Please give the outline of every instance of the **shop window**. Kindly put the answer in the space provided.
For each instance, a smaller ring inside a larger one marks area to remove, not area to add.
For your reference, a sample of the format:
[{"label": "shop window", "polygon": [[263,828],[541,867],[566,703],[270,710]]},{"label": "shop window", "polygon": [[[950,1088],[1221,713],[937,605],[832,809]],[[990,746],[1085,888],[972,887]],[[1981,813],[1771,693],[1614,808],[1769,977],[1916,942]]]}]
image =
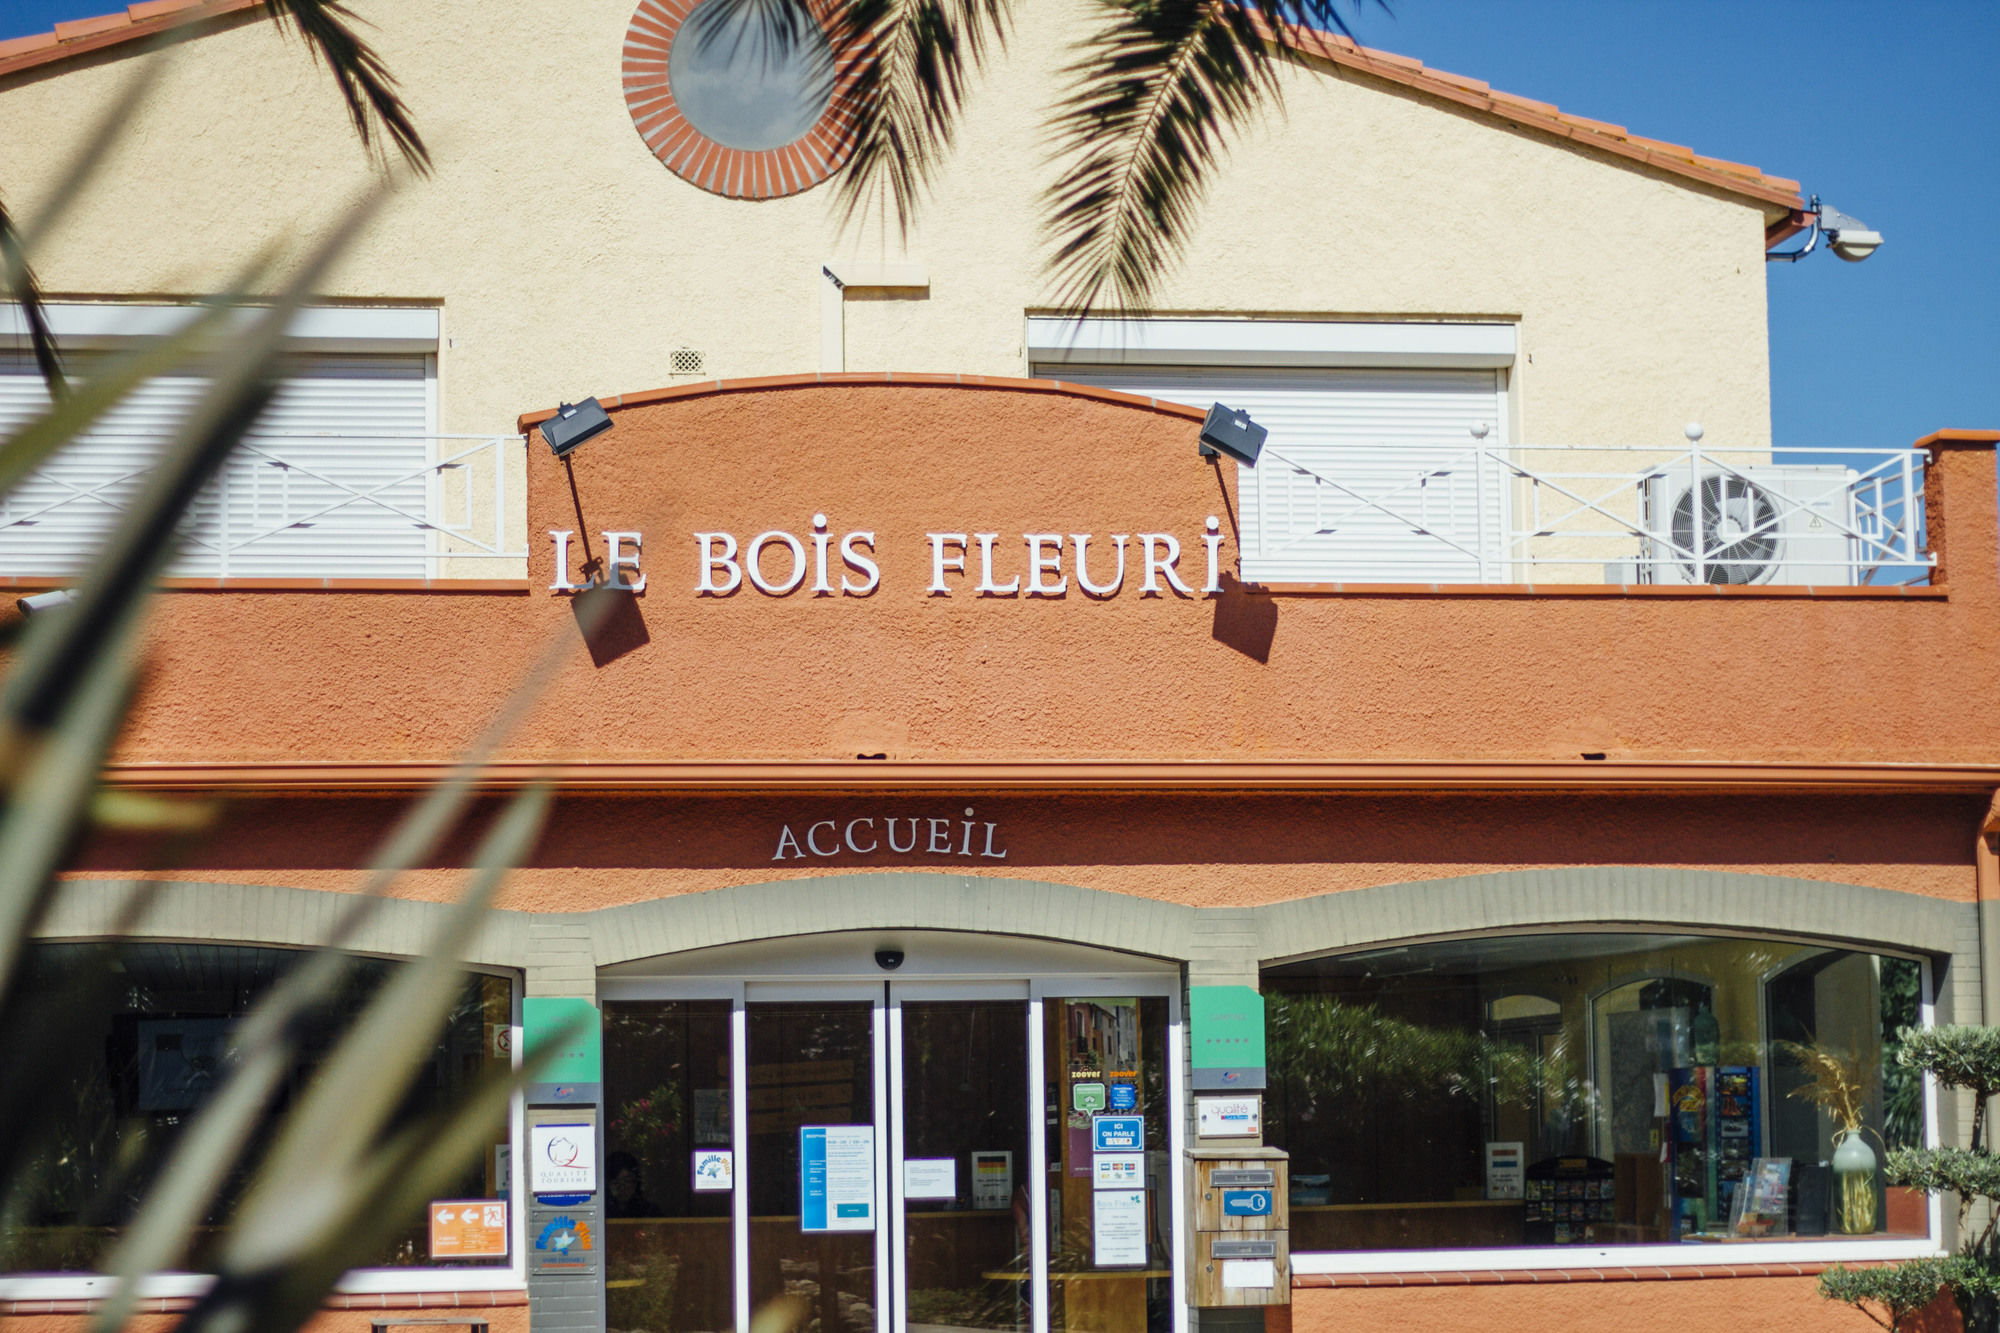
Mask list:
[{"label": "shop window", "polygon": [[1291,1152],[1292,1245],[1295,1253],[1677,1245],[1692,1263],[1698,1246],[1767,1242],[1923,1241],[1929,1217],[1921,1196],[1883,1185],[1879,1164],[1885,1148],[1922,1141],[1923,1087],[1895,1063],[1897,1032],[1920,1021],[1923,974],[1918,962],[1875,954],[1765,940],[1664,934],[1551,933],[1430,943],[1284,964],[1263,971],[1270,1039],[1266,1140]]},{"label": "shop window", "polygon": [[[22,980],[30,1005],[78,1032],[70,1061],[49,1084],[46,1104],[53,1130],[11,1201],[16,1212],[0,1235],[0,1266],[12,1273],[87,1273],[98,1271],[191,1123],[226,1076],[232,1041],[252,1007],[309,954],[300,951],[230,945],[127,942],[110,947],[110,962],[119,984],[106,1006],[94,1010],[81,1004],[73,981],[100,945],[49,943],[30,949]],[[492,1063],[511,1059],[512,986],[504,977],[468,973],[450,1017],[398,1113],[399,1123],[410,1123],[452,1104]],[[337,1000],[305,1017],[293,1066],[269,1115],[274,1120],[299,1098],[356,1016],[401,963],[356,958]],[[436,1259],[430,1255],[429,1209],[419,1207],[373,1261],[379,1267],[508,1268],[508,1258]],[[441,1198],[508,1199],[509,1137],[505,1123],[496,1126],[479,1162]],[[191,1240],[190,1267],[199,1272],[248,1181],[240,1177],[226,1188]]]}]

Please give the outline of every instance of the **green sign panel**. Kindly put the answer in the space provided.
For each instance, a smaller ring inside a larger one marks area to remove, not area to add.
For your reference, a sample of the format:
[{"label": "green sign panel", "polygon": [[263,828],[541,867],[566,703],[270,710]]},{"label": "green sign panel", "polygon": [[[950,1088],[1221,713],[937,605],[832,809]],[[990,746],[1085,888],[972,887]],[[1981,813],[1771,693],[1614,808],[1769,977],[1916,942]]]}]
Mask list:
[{"label": "green sign panel", "polygon": [[1263,996],[1248,986],[1194,986],[1190,988],[1190,1035],[1193,1086],[1197,1090],[1256,1090],[1265,1087],[1265,1013]]},{"label": "green sign panel", "polygon": [[[528,997],[523,999],[524,1056],[532,1058],[560,1036],[564,1040],[534,1078],[541,1083],[598,1083],[602,1081],[601,1024],[597,1009],[588,999],[558,997]],[[574,1031],[564,1031],[575,1023]]]}]

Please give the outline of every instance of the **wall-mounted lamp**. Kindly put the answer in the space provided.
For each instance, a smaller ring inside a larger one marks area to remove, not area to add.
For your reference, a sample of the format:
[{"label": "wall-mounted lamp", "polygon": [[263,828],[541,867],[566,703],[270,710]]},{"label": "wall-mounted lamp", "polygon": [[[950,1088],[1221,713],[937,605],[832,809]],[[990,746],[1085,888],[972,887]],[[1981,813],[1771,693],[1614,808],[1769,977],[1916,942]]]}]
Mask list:
[{"label": "wall-mounted lamp", "polygon": [[1216,403],[1210,409],[1204,421],[1199,438],[1199,451],[1202,457],[1213,459],[1219,454],[1227,454],[1247,466],[1255,466],[1267,436],[1267,429],[1253,422],[1247,413]]},{"label": "wall-mounted lamp", "polygon": [[1813,195],[1807,212],[1811,219],[1811,231],[1807,242],[1795,251],[1767,253],[1767,261],[1795,262],[1814,251],[1823,234],[1829,247],[1836,256],[1847,262],[1859,262],[1869,257],[1884,242],[1881,234],[1829,205],[1822,205],[1819,196]]},{"label": "wall-mounted lamp", "polygon": [[553,454],[558,458],[565,457],[582,443],[611,428],[612,422],[596,397],[590,397],[574,405],[566,403],[560,405],[556,415],[542,424],[541,431]]},{"label": "wall-mounted lamp", "polygon": [[68,589],[58,589],[22,597],[17,600],[17,608],[25,615],[33,615],[66,606],[76,599],[74,592]]}]

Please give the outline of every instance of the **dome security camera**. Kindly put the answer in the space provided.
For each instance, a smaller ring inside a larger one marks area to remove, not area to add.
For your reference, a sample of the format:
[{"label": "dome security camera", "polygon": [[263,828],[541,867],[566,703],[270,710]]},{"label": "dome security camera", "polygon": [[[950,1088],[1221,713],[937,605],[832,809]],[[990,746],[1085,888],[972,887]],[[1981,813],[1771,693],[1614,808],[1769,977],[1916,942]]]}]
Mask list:
[{"label": "dome security camera", "polygon": [[905,953],[902,949],[888,948],[875,950],[874,959],[880,969],[891,971],[898,969],[903,963],[905,959]]}]

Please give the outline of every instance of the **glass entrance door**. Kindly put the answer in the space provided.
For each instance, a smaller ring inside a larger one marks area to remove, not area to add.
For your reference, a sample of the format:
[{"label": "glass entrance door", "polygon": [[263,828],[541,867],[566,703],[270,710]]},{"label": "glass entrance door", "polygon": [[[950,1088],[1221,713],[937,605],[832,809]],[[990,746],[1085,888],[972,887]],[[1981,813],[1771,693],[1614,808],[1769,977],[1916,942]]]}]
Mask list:
[{"label": "glass entrance door", "polygon": [[903,987],[892,987],[890,1008],[892,1225],[897,1277],[892,1309],[892,1333],[956,1333],[960,1330],[1031,1330],[1035,1325],[1029,1161],[1028,1000],[1023,998],[920,998]]},{"label": "glass entrance door", "polygon": [[923,979],[906,982],[736,982],[684,1000],[668,984],[606,1002],[608,1230],[607,1325],[624,1333],[748,1333],[760,1312],[804,1333],[1175,1333],[1186,1325],[1175,1282],[1177,1171],[1176,1063],[1181,1057],[1171,981],[1141,986]]}]

